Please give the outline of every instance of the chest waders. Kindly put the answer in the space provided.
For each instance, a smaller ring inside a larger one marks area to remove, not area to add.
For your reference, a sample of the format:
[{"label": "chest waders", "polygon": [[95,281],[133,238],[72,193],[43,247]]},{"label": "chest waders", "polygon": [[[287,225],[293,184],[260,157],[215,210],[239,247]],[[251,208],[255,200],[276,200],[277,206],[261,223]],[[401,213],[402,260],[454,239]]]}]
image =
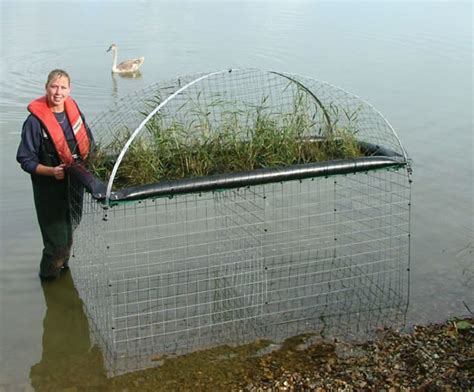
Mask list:
[{"label": "chest waders", "polygon": [[[43,249],[40,267],[40,278],[54,278],[58,276],[62,268],[67,267],[72,244],[72,233],[80,218],[74,219],[74,225],[71,215],[71,203],[82,206],[83,187],[66,173],[64,180],[57,180],[53,177],[33,175],[32,180],[34,201],[38,220],[43,240]],[[42,164],[48,166],[56,166],[60,164],[59,158],[51,141],[47,138],[43,138],[39,157]],[[75,151],[75,142],[68,140],[68,144],[71,151]]]}]

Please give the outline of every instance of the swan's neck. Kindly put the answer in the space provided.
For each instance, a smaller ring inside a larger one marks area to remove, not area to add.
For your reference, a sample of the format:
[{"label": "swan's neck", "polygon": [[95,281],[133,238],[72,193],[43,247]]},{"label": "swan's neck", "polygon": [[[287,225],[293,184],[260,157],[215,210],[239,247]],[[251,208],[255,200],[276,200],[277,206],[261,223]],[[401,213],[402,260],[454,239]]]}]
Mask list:
[{"label": "swan's neck", "polygon": [[113,61],[112,70],[114,71],[116,70],[117,60],[117,50],[115,49],[111,50],[113,51]]}]

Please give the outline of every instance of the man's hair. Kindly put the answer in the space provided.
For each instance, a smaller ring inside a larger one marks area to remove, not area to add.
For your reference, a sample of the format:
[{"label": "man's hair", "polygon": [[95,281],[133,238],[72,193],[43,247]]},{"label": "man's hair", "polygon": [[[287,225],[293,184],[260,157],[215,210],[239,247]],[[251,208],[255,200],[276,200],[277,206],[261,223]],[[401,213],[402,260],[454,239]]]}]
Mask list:
[{"label": "man's hair", "polygon": [[54,80],[60,77],[65,77],[68,79],[69,85],[71,80],[69,74],[65,71],[61,69],[54,69],[49,73],[45,86],[46,87]]}]

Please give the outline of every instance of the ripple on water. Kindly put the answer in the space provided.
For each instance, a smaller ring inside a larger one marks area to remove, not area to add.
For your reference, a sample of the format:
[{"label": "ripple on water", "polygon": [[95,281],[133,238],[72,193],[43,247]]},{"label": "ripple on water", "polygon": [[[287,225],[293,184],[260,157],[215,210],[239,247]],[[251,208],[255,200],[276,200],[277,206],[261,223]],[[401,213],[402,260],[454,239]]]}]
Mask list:
[{"label": "ripple on water", "polygon": [[[53,50],[42,50],[19,55],[4,57],[2,67],[5,71],[0,82],[0,108],[2,115],[0,119],[0,124],[23,120],[26,114],[26,106],[28,102],[44,92],[44,85],[48,73],[55,68],[63,68],[70,73],[72,80],[72,95],[77,99],[88,99],[87,105],[94,107],[110,98],[110,89],[104,81],[103,75],[109,75],[108,71],[110,59],[106,56],[98,56],[106,53],[101,46],[86,46],[88,47],[61,48]],[[79,59],[99,58],[91,64],[84,60]],[[96,80],[101,76],[102,82]],[[96,71],[103,68],[103,72]]]},{"label": "ripple on water", "polygon": [[348,26],[346,34],[367,44],[382,46],[386,53],[393,51],[408,51],[412,53],[424,53],[439,58],[447,59],[453,62],[465,61],[471,54],[472,49],[468,40],[465,40],[463,36],[450,35],[449,37],[440,32],[439,33],[426,31],[410,30],[405,31],[377,30],[372,29],[368,30],[362,30]]}]

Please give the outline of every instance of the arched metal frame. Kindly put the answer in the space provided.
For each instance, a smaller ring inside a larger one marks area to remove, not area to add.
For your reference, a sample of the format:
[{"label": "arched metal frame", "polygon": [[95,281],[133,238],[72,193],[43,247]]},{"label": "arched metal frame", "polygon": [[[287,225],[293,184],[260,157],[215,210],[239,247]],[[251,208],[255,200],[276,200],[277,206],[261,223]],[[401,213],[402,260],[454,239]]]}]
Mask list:
[{"label": "arched metal frame", "polygon": [[[374,116],[378,117],[385,125],[395,139],[398,145],[398,150],[396,153],[402,155],[406,162],[408,159],[406,152],[400,141],[400,139],[391,125],[381,113],[369,103],[357,96],[348,92],[341,88],[315,79],[306,78],[298,75],[273,71],[263,71],[255,69],[228,69],[191,77],[178,78],[178,89],[171,88],[171,93],[156,106],[140,123],[131,134],[128,140],[120,152],[108,180],[105,195],[105,206],[109,205],[111,199],[113,184],[118,170],[129,148],[136,138],[145,127],[148,122],[167,105],[178,96],[184,93],[191,87],[207,79],[212,79],[213,77],[227,74],[246,73],[250,72],[258,74],[271,74],[276,75],[289,81],[305,91],[317,104],[322,111],[327,125],[332,130],[333,122],[326,106],[328,99],[323,102],[319,95],[310,84],[313,83],[317,86],[324,86],[331,91],[337,91],[348,97],[360,102],[372,111]],[[182,79],[190,81],[180,87]],[[109,113],[116,112],[116,108]],[[364,140],[368,142],[372,140]]]}]

